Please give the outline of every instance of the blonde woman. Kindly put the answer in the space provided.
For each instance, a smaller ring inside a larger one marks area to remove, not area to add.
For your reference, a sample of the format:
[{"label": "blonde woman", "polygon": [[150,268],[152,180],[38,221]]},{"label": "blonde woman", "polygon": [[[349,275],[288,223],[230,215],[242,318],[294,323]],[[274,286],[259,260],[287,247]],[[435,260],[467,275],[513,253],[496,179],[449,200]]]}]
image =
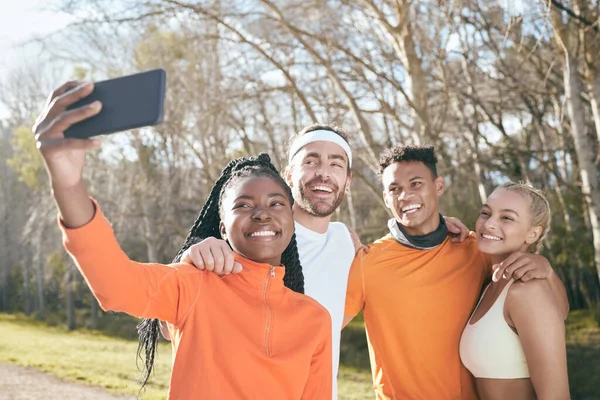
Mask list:
[{"label": "blonde woman", "polygon": [[[555,298],[547,280],[530,280],[526,282],[501,279],[486,288],[462,335],[460,346],[461,360],[475,377],[480,400],[502,400],[569,399],[565,336],[564,313]],[[511,182],[498,187],[488,198],[482,208],[476,224],[477,239],[480,251],[489,254],[494,264],[500,263],[514,252],[538,252],[550,226],[551,216],[548,201],[542,193],[529,185]]]}]

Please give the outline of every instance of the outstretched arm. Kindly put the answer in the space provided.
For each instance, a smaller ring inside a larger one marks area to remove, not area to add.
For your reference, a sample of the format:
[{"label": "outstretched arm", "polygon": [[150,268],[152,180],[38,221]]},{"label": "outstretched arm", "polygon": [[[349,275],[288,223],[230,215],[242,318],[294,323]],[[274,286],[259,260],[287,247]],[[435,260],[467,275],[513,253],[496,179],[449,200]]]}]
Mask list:
[{"label": "outstretched arm", "polygon": [[55,200],[59,210],[65,246],[72,256],[102,307],[106,309],[126,312],[136,316],[162,318],[174,323],[178,320],[179,312],[189,296],[181,297],[177,269],[159,265],[146,265],[131,261],[118,245],[109,223],[103,217],[98,207],[89,197],[82,177],[86,150],[99,147],[99,140],[65,138],[63,132],[73,124],[98,114],[102,105],[97,102],[67,111],[68,106],[93,92],[93,84],[80,84],[76,82],[68,82],[52,93],[34,126],[36,145],[43,157]]}]

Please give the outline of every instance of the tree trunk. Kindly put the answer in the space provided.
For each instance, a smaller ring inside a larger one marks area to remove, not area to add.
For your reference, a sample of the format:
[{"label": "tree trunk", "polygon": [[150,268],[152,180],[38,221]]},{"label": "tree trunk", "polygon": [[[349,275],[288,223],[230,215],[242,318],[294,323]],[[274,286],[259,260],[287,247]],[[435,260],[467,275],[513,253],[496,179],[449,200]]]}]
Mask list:
[{"label": "tree trunk", "polygon": [[350,187],[346,195],[346,196],[348,203],[348,207],[350,219],[350,224],[353,229],[356,229],[356,211],[354,205],[352,193],[352,189]]},{"label": "tree trunk", "polygon": [[571,122],[571,132],[573,136],[582,187],[582,191],[586,204],[593,241],[594,251],[594,260],[598,277],[600,278],[600,223],[599,219],[600,213],[600,183],[597,168],[595,164],[596,156],[593,151],[595,144],[586,131],[586,123],[583,103],[580,96],[583,90],[583,86],[579,71],[580,64],[577,55],[573,53],[569,46],[576,37],[570,36],[569,26],[565,26],[557,15],[553,14],[552,18],[556,39],[563,56],[564,64],[563,74],[567,108]]},{"label": "tree trunk", "polygon": [[596,133],[597,145],[599,150],[596,159],[596,164],[600,164],[600,75],[597,71],[593,71],[591,75],[591,80],[588,84],[588,89],[590,97],[590,100]]},{"label": "tree trunk", "polygon": [[74,297],[72,285],[73,283],[74,267],[70,258],[66,258],[66,269],[64,281],[65,283],[65,302],[67,322],[67,326],[68,330],[74,330],[76,326],[75,320],[74,301]]},{"label": "tree trunk", "polygon": [[[585,72],[588,92],[590,100],[590,104],[596,130],[597,149],[596,162],[598,167],[600,164],[600,62],[598,56],[600,52],[600,43],[598,29],[595,30],[579,25],[579,36],[580,40],[584,45],[585,50],[584,54],[585,58]],[[600,19],[600,4],[597,3],[595,12],[591,1],[580,1],[574,1],[574,9],[580,15],[585,15],[591,20],[596,20],[595,25],[597,29]]]},{"label": "tree trunk", "polygon": [[419,133],[421,140],[427,142],[433,140],[429,127],[429,122],[427,102],[428,94],[428,87],[425,71],[423,67],[423,63],[416,50],[413,28],[410,14],[412,6],[410,1],[401,1],[397,3],[396,11],[399,24],[394,33],[395,38],[394,47],[398,56],[402,60],[407,72],[406,79],[413,102],[416,108],[411,110],[415,124],[414,131]]},{"label": "tree trunk", "polygon": [[159,259],[157,245],[157,237],[156,226],[155,222],[151,216],[153,215],[152,211],[153,207],[150,203],[150,198],[143,198],[139,201],[141,201],[143,213],[143,219],[145,234],[144,236],[146,245],[147,255],[147,262],[155,263],[159,262]]},{"label": "tree trunk", "polygon": [[155,193],[161,193],[156,188],[155,180],[160,179],[152,175],[151,154],[153,149],[145,147],[138,133],[135,137],[135,144],[138,154],[138,162],[139,172],[142,178],[139,183],[139,202],[143,213],[142,218],[144,229],[144,241],[146,245],[147,261],[153,263],[159,262],[157,243],[158,236],[156,226],[156,222],[153,216],[156,215],[157,207],[157,201],[153,198]]},{"label": "tree trunk", "polygon": [[421,145],[423,141],[433,141],[429,126],[427,101],[428,97],[428,87],[423,63],[416,50],[417,46],[414,40],[414,35],[410,12],[412,7],[411,2],[400,0],[396,2],[395,12],[397,19],[397,26],[390,23],[386,14],[373,0],[362,0],[364,6],[369,9],[381,27],[390,37],[394,52],[406,70],[405,80],[410,97],[410,110],[412,119],[414,123],[411,133],[411,137],[415,145]]},{"label": "tree trunk", "polygon": [[578,63],[576,59],[566,54],[565,57],[566,64],[564,72],[565,86],[565,91],[567,99],[567,107],[571,120],[572,131],[578,163],[580,167],[580,173],[582,184],[582,193],[585,199],[589,215],[589,220],[592,232],[594,251],[594,259],[598,276],[600,277],[600,222],[598,218],[600,215],[600,187],[597,169],[595,163],[596,156],[593,151],[594,147],[594,143],[587,134],[585,127],[586,126],[584,110],[580,95],[583,90],[578,70]]},{"label": "tree trunk", "polygon": [[23,286],[24,308],[24,312],[26,316],[30,316],[32,311],[31,300],[30,275],[31,256],[26,256],[23,265]]},{"label": "tree trunk", "polygon": [[[552,173],[557,180],[553,187],[558,202],[559,208],[568,238],[573,238],[573,232],[572,219],[566,203],[563,191],[568,190],[567,183],[567,174],[565,165],[561,168],[559,165],[562,159],[561,156],[548,149],[548,134],[541,115],[538,115],[537,124],[537,131],[541,146],[542,153],[550,164]],[[584,277],[585,265],[578,252],[573,253],[576,267],[571,266],[567,266],[567,271],[563,281],[568,289],[571,308],[576,309],[584,307],[588,307],[592,304],[592,300],[587,292],[580,290]],[[560,127],[560,133],[559,138],[560,142],[559,147],[564,148],[564,131]],[[547,236],[545,242],[548,249],[550,249],[550,242]],[[555,261],[553,256],[552,262],[554,265]]]},{"label": "tree trunk", "polygon": [[[7,241],[0,251],[1,261],[2,265],[0,265],[0,311],[4,311],[8,309],[8,277],[13,266],[12,247],[12,241]],[[8,221],[7,211],[2,213],[0,220],[3,230],[3,235],[6,239],[10,238],[10,229]],[[0,199],[5,199],[3,195]]]},{"label": "tree trunk", "polygon": [[45,307],[44,284],[44,265],[43,248],[42,244],[43,236],[41,228],[37,233],[35,240],[35,250],[34,261],[36,281],[37,297],[37,309],[40,319],[45,320]]},{"label": "tree trunk", "polygon": [[99,306],[97,301],[95,297],[92,294],[91,305],[91,316],[90,325],[91,329],[97,329],[98,327],[98,322]]}]

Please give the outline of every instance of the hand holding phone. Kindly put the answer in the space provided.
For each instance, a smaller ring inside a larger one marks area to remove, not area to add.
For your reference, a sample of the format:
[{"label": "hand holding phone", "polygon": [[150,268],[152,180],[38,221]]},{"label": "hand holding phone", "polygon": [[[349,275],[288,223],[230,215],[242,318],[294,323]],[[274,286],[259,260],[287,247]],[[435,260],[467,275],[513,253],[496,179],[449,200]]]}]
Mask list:
[{"label": "hand holding phone", "polygon": [[74,124],[64,131],[64,137],[83,139],[99,135],[108,134],[146,126],[156,125],[162,122],[166,81],[166,73],[162,68],[103,81],[95,83],[93,92],[80,100],[68,106],[67,111],[98,101],[102,103],[102,110],[97,115]]}]

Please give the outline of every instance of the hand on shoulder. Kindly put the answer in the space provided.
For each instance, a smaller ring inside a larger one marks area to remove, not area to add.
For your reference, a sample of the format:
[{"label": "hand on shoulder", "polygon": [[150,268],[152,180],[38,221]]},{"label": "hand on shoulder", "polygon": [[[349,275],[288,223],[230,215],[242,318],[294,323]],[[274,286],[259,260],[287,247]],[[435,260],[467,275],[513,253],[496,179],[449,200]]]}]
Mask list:
[{"label": "hand on shoulder", "polygon": [[360,239],[358,235],[355,230],[351,227],[347,225],[346,226],[349,232],[354,246],[355,251],[355,255],[359,250],[363,248],[366,248],[366,246],[362,244]]},{"label": "hand on shoulder", "polygon": [[234,260],[234,256],[233,252],[225,240],[209,237],[191,246],[185,251],[181,257],[181,262],[191,264],[197,268],[203,270],[212,271],[219,275],[226,275],[232,273],[240,273],[242,270],[242,265]]}]

